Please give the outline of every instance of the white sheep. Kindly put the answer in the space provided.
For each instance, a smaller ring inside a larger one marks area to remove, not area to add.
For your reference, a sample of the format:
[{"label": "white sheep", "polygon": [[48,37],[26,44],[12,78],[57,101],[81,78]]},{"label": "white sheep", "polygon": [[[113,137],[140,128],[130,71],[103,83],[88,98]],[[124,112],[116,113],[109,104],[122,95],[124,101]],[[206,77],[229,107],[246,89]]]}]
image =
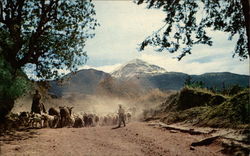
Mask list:
[{"label": "white sheep", "polygon": [[44,127],[57,128],[58,124],[60,120],[60,117],[55,115],[50,115],[43,113],[42,115],[44,119]]},{"label": "white sheep", "polygon": [[30,117],[30,122],[29,123],[31,124],[32,128],[39,128],[38,126],[38,122],[41,129],[43,126],[43,116],[41,114],[33,113],[32,113]]}]

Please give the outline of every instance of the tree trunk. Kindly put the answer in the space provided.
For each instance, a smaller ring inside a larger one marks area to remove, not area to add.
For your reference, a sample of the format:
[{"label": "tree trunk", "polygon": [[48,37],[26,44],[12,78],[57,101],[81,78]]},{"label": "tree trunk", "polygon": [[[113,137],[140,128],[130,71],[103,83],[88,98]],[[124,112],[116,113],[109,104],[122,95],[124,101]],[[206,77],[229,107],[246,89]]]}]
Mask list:
[{"label": "tree trunk", "polygon": [[5,118],[7,114],[11,111],[14,105],[14,101],[16,100],[12,99],[0,99],[0,123],[4,123]]},{"label": "tree trunk", "polygon": [[247,44],[248,48],[247,46],[248,50],[248,55],[250,58],[250,0],[241,0],[243,12],[245,20],[245,25],[247,34],[247,38],[248,42]]}]

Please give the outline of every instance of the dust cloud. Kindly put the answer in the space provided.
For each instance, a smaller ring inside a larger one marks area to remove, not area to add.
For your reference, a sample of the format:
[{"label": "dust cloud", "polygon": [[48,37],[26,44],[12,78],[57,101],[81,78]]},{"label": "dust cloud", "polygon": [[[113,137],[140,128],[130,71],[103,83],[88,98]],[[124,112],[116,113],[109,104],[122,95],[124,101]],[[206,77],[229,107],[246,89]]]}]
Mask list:
[{"label": "dust cloud", "polygon": [[[109,95],[89,95],[77,93],[71,93],[63,95],[61,98],[56,98],[46,97],[44,95],[41,101],[45,106],[46,110],[52,107],[58,108],[60,106],[66,106],[73,107],[73,114],[93,113],[99,115],[116,114],[118,110],[119,105],[122,105],[126,112],[133,113],[135,119],[140,119],[142,114],[145,109],[149,109],[154,108],[164,102],[168,93],[165,93],[158,90],[154,90],[146,94],[139,96],[136,98],[128,98],[120,97]],[[13,107],[12,112],[16,113],[24,111],[30,111],[32,102],[32,95],[26,95],[16,101],[14,108]]]}]

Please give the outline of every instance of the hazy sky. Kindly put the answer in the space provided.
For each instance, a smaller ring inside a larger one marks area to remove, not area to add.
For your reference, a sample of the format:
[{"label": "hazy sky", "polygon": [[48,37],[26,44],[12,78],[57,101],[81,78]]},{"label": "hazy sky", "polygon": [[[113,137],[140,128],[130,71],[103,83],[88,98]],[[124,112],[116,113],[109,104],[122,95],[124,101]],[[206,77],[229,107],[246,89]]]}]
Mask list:
[{"label": "hazy sky", "polygon": [[172,57],[178,56],[178,54],[171,55],[167,52],[157,53],[159,52],[154,52],[153,48],[149,47],[142,52],[137,52],[138,44],[140,43],[148,36],[161,27],[164,23],[162,22],[165,16],[163,12],[155,9],[151,10],[146,9],[144,4],[139,6],[129,1],[94,1],[96,8],[97,18],[101,26],[97,28],[95,37],[88,41],[85,49],[89,57],[89,59],[83,68],[87,68],[91,67],[108,72],[112,71],[120,65],[125,63],[133,59],[138,58],[142,59],[150,63],[158,65],[164,68],[168,71],[184,72],[190,74],[201,74],[207,72],[223,72],[225,71],[249,75],[249,60],[239,61],[239,58],[232,58],[233,51],[237,40],[228,41],[228,35],[222,32],[214,32],[212,31],[209,33],[213,38],[214,43],[212,47],[208,46],[194,46],[192,54],[185,57],[180,61],[178,61]]}]

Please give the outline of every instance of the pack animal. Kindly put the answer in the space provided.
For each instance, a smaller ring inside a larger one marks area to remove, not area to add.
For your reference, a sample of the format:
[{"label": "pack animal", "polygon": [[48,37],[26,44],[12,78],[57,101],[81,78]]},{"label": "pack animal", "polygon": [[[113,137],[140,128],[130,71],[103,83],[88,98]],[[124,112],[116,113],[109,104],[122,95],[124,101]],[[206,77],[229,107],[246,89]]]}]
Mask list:
[{"label": "pack animal", "polygon": [[[43,126],[44,119],[42,115],[37,113],[32,113],[30,117],[30,122],[29,123],[31,124],[32,128],[38,128],[42,128]],[[39,123],[39,127],[38,126]]]},{"label": "pack animal", "polygon": [[72,127],[70,126],[74,126],[73,125],[72,121],[73,122],[71,115],[73,107],[59,107],[60,111],[61,121],[61,125],[62,127],[67,126]]},{"label": "pack animal", "polygon": [[29,126],[30,120],[30,113],[28,112],[21,112],[18,118],[19,118],[20,124],[21,126],[25,126],[25,127]]},{"label": "pack animal", "polygon": [[74,123],[73,127],[76,128],[80,128],[84,126],[84,122],[81,117],[77,116],[73,119],[75,120]]},{"label": "pack animal", "polygon": [[88,115],[85,113],[83,116],[84,126],[86,126],[87,128],[88,124]]},{"label": "pack animal", "polygon": [[53,107],[51,107],[48,112],[50,116],[54,116],[54,119],[52,125],[54,126],[51,126],[55,128],[62,127],[62,125],[60,125],[61,115],[60,116],[60,111]]},{"label": "pack animal", "polygon": [[44,119],[44,127],[57,128],[60,120],[59,116],[46,114],[44,113],[42,113],[42,115]]},{"label": "pack animal", "polygon": [[127,122],[130,122],[131,120],[132,115],[131,114],[129,111],[126,115]]}]

